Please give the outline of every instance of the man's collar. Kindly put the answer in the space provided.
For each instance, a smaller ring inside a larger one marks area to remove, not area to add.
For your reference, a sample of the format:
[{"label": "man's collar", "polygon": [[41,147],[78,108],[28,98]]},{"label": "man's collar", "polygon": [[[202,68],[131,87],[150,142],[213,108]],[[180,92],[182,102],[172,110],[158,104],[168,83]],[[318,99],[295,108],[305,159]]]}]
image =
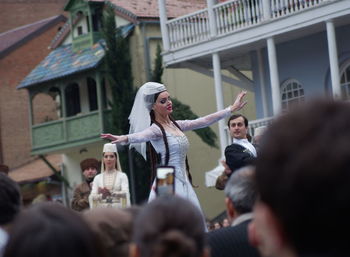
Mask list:
[{"label": "man's collar", "polygon": [[239,224],[245,221],[250,220],[253,218],[253,213],[251,212],[247,213],[246,213],[239,216],[234,220],[231,226],[234,226]]},{"label": "man's collar", "polygon": [[248,139],[244,138],[245,139],[239,139],[233,138],[233,143],[238,142],[249,142]]}]

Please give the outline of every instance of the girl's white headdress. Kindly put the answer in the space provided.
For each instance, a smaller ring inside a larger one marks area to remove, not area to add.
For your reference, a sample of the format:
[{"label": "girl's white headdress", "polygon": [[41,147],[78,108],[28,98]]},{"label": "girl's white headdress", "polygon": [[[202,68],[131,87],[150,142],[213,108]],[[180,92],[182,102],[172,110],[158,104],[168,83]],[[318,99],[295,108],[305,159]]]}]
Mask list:
[{"label": "girl's white headdress", "polygon": [[[110,152],[116,153],[117,157],[117,160],[116,160],[118,168],[119,171],[123,171],[122,170],[120,163],[119,156],[117,149],[117,145],[115,144],[110,143],[106,143],[105,145],[104,143],[103,152],[102,150],[103,153]],[[104,163],[102,159],[101,166],[101,172],[102,174],[105,170],[104,169]]]},{"label": "girl's white headdress", "polygon": [[[155,101],[154,95],[161,92],[166,91],[165,85],[159,83],[153,82],[147,82],[139,88],[138,92],[137,92],[131,112],[129,116],[129,121],[130,125],[129,134],[130,134],[142,131],[150,126],[151,121],[150,114],[149,114]],[[135,148],[144,158],[146,161],[146,143],[136,143],[134,144],[130,144],[130,148]]]}]

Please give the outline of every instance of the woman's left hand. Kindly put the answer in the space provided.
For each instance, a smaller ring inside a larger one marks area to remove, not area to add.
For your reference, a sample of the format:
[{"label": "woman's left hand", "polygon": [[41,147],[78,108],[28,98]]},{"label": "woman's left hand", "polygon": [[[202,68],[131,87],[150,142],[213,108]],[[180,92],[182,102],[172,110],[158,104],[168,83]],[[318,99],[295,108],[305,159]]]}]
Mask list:
[{"label": "woman's left hand", "polygon": [[232,106],[231,104],[231,110],[232,112],[237,111],[241,109],[246,105],[247,101],[243,101],[244,96],[248,93],[245,91],[240,92],[238,95],[237,95],[235,100],[233,104]]},{"label": "woman's left hand", "polygon": [[128,139],[128,137],[124,135],[119,136],[110,134],[109,133],[107,134],[101,134],[100,137],[104,139],[108,139],[113,141],[110,142],[114,144],[121,143],[127,143]]}]

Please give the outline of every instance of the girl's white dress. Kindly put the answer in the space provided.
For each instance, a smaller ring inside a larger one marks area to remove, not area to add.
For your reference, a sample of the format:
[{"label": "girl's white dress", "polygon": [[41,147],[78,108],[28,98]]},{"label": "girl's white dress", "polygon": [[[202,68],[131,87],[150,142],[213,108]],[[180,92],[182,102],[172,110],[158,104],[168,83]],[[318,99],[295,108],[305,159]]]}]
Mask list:
[{"label": "girl's white dress", "polygon": [[[190,182],[187,174],[185,161],[187,152],[189,147],[189,143],[187,138],[185,135],[179,136],[166,132],[169,148],[169,161],[168,166],[175,166],[175,194],[189,200],[190,201],[201,210],[199,201]],[[150,127],[140,132],[127,135],[128,139],[128,143],[141,143],[150,141],[157,153],[161,153],[162,164],[165,164],[165,146],[160,128],[156,124],[152,124]],[[193,120],[176,120],[182,131],[186,131],[198,129],[206,127],[231,114],[229,106],[228,108],[206,116]],[[155,198],[155,193],[154,189],[155,181],[154,181],[151,192],[150,191],[149,201]]]},{"label": "girl's white dress", "polygon": [[[105,184],[105,180],[106,172],[101,172],[103,173],[96,175],[93,181],[92,188],[89,198],[89,200],[90,208],[101,207],[109,206],[109,205],[113,207],[120,207],[120,204],[105,204],[103,200],[102,199],[102,194],[98,194],[98,188],[100,188],[109,187]],[[112,194],[125,194],[126,196],[126,207],[130,206],[130,196],[128,179],[127,175],[123,172],[119,171],[114,171],[115,173],[111,188],[109,188]]]}]

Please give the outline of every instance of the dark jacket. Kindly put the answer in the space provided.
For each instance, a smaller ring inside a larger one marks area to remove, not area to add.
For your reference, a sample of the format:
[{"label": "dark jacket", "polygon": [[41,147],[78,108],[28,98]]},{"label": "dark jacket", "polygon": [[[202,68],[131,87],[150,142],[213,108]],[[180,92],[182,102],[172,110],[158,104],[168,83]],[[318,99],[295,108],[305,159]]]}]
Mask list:
[{"label": "dark jacket", "polygon": [[245,166],[252,164],[255,162],[256,158],[248,149],[238,144],[233,143],[225,148],[225,153],[226,163],[232,171],[233,172],[238,169]]},{"label": "dark jacket", "polygon": [[233,172],[229,175],[228,176],[225,172],[217,178],[217,179],[215,187],[220,190],[224,190],[225,185],[228,180],[230,175],[236,170],[242,167],[249,165],[254,164],[256,157],[246,148],[238,144],[233,143],[225,148],[225,153],[226,163],[231,170]]},{"label": "dark jacket", "polygon": [[211,257],[230,257],[234,256],[245,257],[259,257],[260,255],[258,251],[255,247],[251,246],[248,239],[248,225],[251,220],[248,220],[235,226],[231,227],[222,228],[208,233],[208,239],[209,245],[211,249]]}]

